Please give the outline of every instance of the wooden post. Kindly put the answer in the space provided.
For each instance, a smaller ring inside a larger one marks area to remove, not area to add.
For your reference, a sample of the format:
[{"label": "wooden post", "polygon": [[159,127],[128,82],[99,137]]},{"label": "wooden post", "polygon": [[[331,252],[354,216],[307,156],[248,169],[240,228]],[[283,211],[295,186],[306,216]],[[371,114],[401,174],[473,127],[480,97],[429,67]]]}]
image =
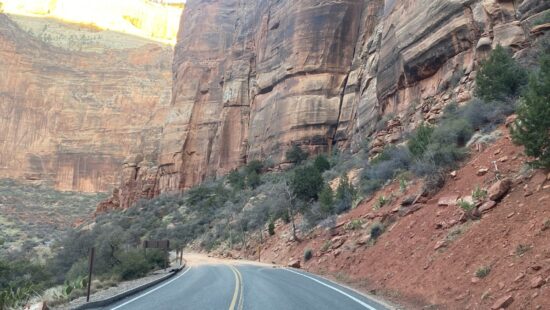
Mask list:
[{"label": "wooden post", "polygon": [[258,262],[261,262],[261,246],[258,246]]},{"label": "wooden post", "polygon": [[183,264],[183,248],[181,248],[180,253],[180,266],[184,265]]},{"label": "wooden post", "polygon": [[92,281],[93,265],[94,261],[95,249],[93,246],[92,248],[90,248],[89,267],[88,281],[87,286],[87,295],[86,302],[89,302],[90,298],[91,285]]}]

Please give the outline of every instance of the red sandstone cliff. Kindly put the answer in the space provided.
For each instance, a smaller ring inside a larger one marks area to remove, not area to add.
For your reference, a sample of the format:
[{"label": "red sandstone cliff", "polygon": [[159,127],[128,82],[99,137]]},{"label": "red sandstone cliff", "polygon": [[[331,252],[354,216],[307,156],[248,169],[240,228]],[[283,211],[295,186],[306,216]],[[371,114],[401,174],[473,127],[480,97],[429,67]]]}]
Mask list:
[{"label": "red sandstone cliff", "polygon": [[[384,144],[395,141],[403,132],[426,120],[435,120],[445,104],[453,100],[460,102],[470,99],[478,63],[494,45],[499,44],[520,50],[528,44],[532,20],[550,7],[549,2],[541,0],[507,1],[486,0],[428,1],[397,0],[285,1],[211,1],[191,0],[185,10],[173,64],[173,98],[161,140],[159,164],[145,173],[137,164],[127,167],[126,174],[133,176],[123,181],[120,193],[110,207],[127,206],[140,197],[148,197],[164,192],[185,189],[209,178],[224,174],[252,159],[272,160],[276,165],[284,163],[284,153],[293,142],[303,145],[313,152],[327,151],[333,143],[355,149],[367,137],[372,136],[371,153],[379,152]],[[382,119],[389,121],[387,127],[375,133],[376,124]]]},{"label": "red sandstone cliff", "polygon": [[130,49],[110,50],[102,53],[69,51],[44,42],[22,30],[5,15],[0,13],[0,178],[6,177],[44,182],[58,189],[89,192],[108,191],[117,183],[121,165],[129,154],[140,153],[156,158],[161,132],[162,108],[169,104],[171,94],[170,83],[170,64],[172,53],[171,49],[157,44],[152,44]]}]

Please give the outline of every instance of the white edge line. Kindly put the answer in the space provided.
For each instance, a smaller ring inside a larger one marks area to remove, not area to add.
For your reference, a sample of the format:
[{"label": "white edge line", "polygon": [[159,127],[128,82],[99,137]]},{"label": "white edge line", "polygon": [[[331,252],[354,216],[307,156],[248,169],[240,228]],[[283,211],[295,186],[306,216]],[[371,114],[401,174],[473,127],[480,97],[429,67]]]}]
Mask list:
[{"label": "white edge line", "polygon": [[287,269],[285,268],[284,270],[294,273],[307,278],[320,284],[340,293],[345,296],[349,298],[366,308],[370,310],[377,310],[377,309],[371,306],[351,295],[337,288],[327,284],[319,280],[307,275],[295,271],[291,269]]},{"label": "white edge line", "polygon": [[193,267],[189,267],[187,270],[180,275],[173,279],[147,292],[128,301],[116,307],[112,308],[111,309],[111,310],[115,310],[120,308],[128,304],[133,302],[138,299],[143,297],[163,287],[178,279],[187,273]]}]

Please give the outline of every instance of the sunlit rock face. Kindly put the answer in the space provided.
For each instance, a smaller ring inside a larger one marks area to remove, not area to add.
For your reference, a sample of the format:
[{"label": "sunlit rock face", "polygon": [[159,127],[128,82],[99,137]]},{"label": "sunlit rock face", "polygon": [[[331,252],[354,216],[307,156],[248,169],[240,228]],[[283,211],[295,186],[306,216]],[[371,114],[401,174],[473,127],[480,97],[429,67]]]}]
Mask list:
[{"label": "sunlit rock face", "polygon": [[68,22],[86,25],[104,30],[110,30],[168,43],[175,43],[182,10],[184,6],[184,1],[114,0],[2,0],[4,12],[11,14],[50,17],[59,19]]},{"label": "sunlit rock face", "polygon": [[0,14],[0,178],[15,178],[52,184],[56,189],[88,192],[109,191],[118,183],[122,165],[129,154],[140,153],[145,158],[157,158],[164,108],[168,106],[171,98],[170,77],[171,48],[155,44],[144,45],[136,48],[105,51],[101,53],[69,51],[46,43],[23,31],[5,15]]}]

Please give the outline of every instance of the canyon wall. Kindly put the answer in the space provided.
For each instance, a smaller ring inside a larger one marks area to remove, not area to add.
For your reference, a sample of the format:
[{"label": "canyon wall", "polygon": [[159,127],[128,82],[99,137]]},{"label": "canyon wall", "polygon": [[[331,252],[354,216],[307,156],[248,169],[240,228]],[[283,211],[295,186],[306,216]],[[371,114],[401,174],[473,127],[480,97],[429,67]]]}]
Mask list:
[{"label": "canyon wall", "polygon": [[157,44],[143,45],[128,49],[104,49],[100,52],[81,52],[59,48],[25,32],[4,14],[0,14],[0,178],[13,178],[45,183],[61,190],[89,192],[109,191],[118,183],[121,167],[129,154],[142,154],[139,158],[157,158],[165,108],[169,106],[171,96],[170,79],[171,48]]},{"label": "canyon wall", "polygon": [[542,0],[329,0],[265,0],[251,1],[229,0],[189,0],[183,16],[174,58],[172,100],[161,137],[158,166],[146,161],[126,165],[121,187],[99,210],[128,206],[139,198],[147,198],[166,192],[183,190],[210,178],[222,175],[254,159],[266,160],[283,169],[286,164],[284,154],[291,145],[298,144],[312,153],[326,152],[336,145],[354,152],[368,140],[371,155],[380,152],[385,145],[399,140],[403,134],[424,121],[435,121],[446,104],[454,101],[460,103],[470,100],[478,64],[497,43],[519,52],[532,39],[532,21],[550,8],[550,2]]}]

